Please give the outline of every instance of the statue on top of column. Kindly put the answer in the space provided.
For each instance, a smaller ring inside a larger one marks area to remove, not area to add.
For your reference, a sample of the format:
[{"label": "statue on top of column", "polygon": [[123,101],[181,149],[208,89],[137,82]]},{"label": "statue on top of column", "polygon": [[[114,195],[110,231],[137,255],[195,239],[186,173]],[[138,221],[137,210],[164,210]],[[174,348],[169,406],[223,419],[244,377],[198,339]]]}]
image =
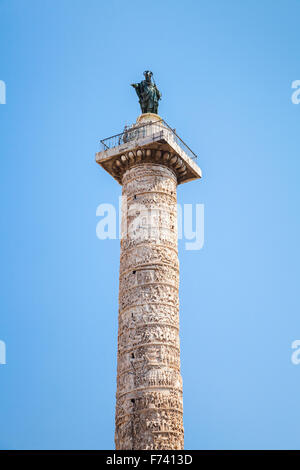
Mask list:
[{"label": "statue on top of column", "polygon": [[141,107],[142,113],[152,113],[157,114],[158,110],[158,102],[161,98],[161,94],[156,85],[155,82],[153,84],[152,79],[153,73],[147,69],[144,73],[145,79],[139,83],[130,84],[134,87],[139,98],[139,102]]}]

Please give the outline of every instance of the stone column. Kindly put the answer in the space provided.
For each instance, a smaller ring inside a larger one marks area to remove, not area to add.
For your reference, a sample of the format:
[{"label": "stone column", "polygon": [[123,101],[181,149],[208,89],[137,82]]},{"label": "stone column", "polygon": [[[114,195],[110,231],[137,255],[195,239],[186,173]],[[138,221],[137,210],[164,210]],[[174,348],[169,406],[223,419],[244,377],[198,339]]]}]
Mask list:
[{"label": "stone column", "polygon": [[156,114],[146,113],[138,117],[136,123],[119,134],[101,141],[104,149],[96,154],[96,160],[123,188],[123,226],[127,229],[121,243],[119,307],[118,365],[116,405],[116,428],[115,437],[116,449],[145,449],[162,450],[183,449],[182,386],[180,371],[179,325],[179,301],[178,297],[179,269],[177,249],[177,218],[176,191],[177,185],[201,178],[201,170],[196,162],[196,156],[169,125]]},{"label": "stone column", "polygon": [[122,174],[123,198],[123,227],[127,225],[127,232],[121,242],[119,304],[118,364],[116,405],[116,426],[115,439],[116,449],[183,449],[183,428],[182,381],[180,372],[179,319],[179,266],[177,248],[177,215],[176,196],[177,178],[176,173],[170,164],[172,154],[149,148],[144,148],[128,154],[126,171]]}]

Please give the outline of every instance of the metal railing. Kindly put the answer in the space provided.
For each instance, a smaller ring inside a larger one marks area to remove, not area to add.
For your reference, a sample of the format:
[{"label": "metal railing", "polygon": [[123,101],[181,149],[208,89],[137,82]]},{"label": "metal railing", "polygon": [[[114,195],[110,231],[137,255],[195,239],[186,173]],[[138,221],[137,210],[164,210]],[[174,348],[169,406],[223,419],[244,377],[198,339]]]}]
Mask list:
[{"label": "metal railing", "polygon": [[196,160],[197,156],[187,145],[165,121],[162,119],[158,121],[150,122],[146,123],[139,126],[126,127],[122,133],[117,134],[105,139],[100,140],[101,150],[103,151],[140,139],[148,137],[152,137],[153,141],[156,140],[163,139],[164,133],[168,133],[169,137],[191,158]]}]

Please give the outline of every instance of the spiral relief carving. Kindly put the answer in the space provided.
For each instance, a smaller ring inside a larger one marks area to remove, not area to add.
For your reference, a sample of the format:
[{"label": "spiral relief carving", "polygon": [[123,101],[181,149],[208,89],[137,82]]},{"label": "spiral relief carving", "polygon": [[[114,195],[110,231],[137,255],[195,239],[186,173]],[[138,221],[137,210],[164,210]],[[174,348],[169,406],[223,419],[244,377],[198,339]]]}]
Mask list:
[{"label": "spiral relief carving", "polygon": [[176,189],[178,181],[178,174],[185,174],[185,166],[181,159],[173,154],[153,149],[144,148],[123,155],[114,162],[114,170],[122,177],[123,192],[126,202],[122,217],[127,229],[124,237],[121,242],[119,302],[118,371],[117,379],[116,422],[115,444],[117,449],[183,449],[182,390],[182,382],[180,370],[179,317],[179,267],[177,251],[177,232]]}]

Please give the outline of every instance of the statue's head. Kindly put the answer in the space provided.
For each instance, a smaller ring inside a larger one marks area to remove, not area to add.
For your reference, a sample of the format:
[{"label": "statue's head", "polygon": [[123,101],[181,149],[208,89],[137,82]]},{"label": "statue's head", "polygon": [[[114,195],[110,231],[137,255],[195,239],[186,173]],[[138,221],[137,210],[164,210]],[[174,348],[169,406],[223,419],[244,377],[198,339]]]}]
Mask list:
[{"label": "statue's head", "polygon": [[151,82],[151,78],[153,74],[151,71],[147,70],[145,72],[144,70],[144,75],[147,82]]}]

